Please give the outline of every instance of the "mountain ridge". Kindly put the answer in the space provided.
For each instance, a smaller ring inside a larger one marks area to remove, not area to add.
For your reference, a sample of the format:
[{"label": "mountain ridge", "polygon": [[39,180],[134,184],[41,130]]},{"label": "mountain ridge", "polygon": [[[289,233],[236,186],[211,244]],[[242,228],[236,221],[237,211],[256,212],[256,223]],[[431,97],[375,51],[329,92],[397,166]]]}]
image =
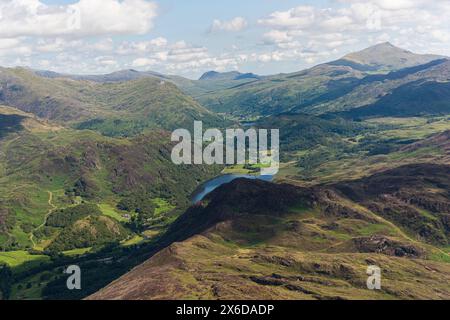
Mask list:
[{"label": "mountain ridge", "polygon": [[[105,299],[129,298],[138,299],[448,299],[450,224],[449,136],[450,128],[450,60],[414,54],[386,43],[349,55],[346,59],[287,74],[256,78],[251,74],[213,72],[199,80],[128,69],[104,75],[73,76],[21,68],[0,68],[0,105],[0,134],[0,271],[11,269],[15,276],[5,289],[4,279],[0,279],[1,297],[17,299],[78,299],[87,297]],[[182,127],[190,130],[194,120],[204,120],[205,128],[280,129],[280,170],[273,183],[257,180],[237,179],[214,190],[193,206],[189,195],[206,181],[223,174],[258,174],[260,166],[247,164],[231,166],[175,165],[170,158],[174,142],[170,142],[170,131]],[[61,266],[80,265],[86,285],[79,291],[68,291]],[[371,265],[381,265],[383,270],[383,290],[370,292],[366,289],[367,269]]]},{"label": "mountain ridge", "polygon": [[36,115],[41,118],[58,121],[80,126],[85,129],[94,129],[109,135],[136,135],[148,128],[160,128],[168,130],[183,127],[191,128],[195,118],[216,127],[223,122],[222,118],[206,109],[192,98],[184,93],[173,83],[153,77],[145,77],[123,82],[109,82],[105,83],[65,78],[49,78],[41,77],[29,70],[21,68],[11,69],[2,68],[0,72],[0,103],[11,106]]},{"label": "mountain ridge", "polygon": [[[346,184],[311,188],[303,188],[286,185],[276,185],[262,181],[236,180],[214,191],[208,197],[207,203],[190,209],[173,226],[173,230],[188,232],[181,237],[177,236],[170,238],[175,242],[103,289],[92,295],[87,299],[184,299],[189,298],[212,299],[332,299],[357,299],[363,295],[366,299],[382,299],[388,297],[395,299],[432,297],[437,298],[449,297],[450,293],[440,279],[449,277],[449,263],[434,261],[430,258],[435,250],[426,243],[413,239],[392,225],[390,221],[401,224],[414,224],[414,220],[396,220],[390,216],[378,215],[403,205],[403,216],[409,211],[417,215],[417,219],[436,219],[422,213],[420,208],[425,208],[427,204],[420,202],[404,203],[402,192],[411,192],[411,195],[434,197],[433,192],[420,190],[429,186],[438,186],[440,200],[446,186],[439,183],[449,183],[448,166],[418,165],[400,167],[391,172],[397,177],[398,188],[385,190],[372,204],[365,203],[360,207],[331,189],[337,189],[347,196],[351,191]],[[366,267],[375,264],[396,272],[384,274],[386,284],[380,290],[372,294],[366,291]],[[363,191],[375,182],[379,189],[391,180],[391,173],[387,171],[352,184],[354,188]],[[422,286],[411,285],[416,277],[439,288],[438,292],[433,293]],[[196,217],[203,216],[202,221],[210,221],[199,228],[191,229]],[[431,215],[446,219],[443,207]],[[436,278],[428,272],[430,267],[440,275]],[[339,232],[344,229],[349,236],[339,238]],[[382,197],[389,197],[396,201],[392,205]],[[375,203],[383,207],[382,211],[375,211]],[[248,204],[237,199],[251,199],[252,203]],[[359,233],[360,226],[364,230],[378,230]],[[409,289],[407,294],[402,290],[406,285]],[[413,276],[407,270],[416,270]]]},{"label": "mountain ridge", "polygon": [[[444,82],[449,81],[448,66],[449,59],[445,57],[434,60],[437,56],[416,55],[392,46],[394,52],[399,52],[414,57],[401,63],[399,69],[393,68],[382,70],[363,70],[347,63],[332,62],[319,65],[303,71],[264,78],[260,80],[243,84],[240,86],[221,90],[197,97],[201,104],[214,111],[244,117],[262,117],[290,112],[296,112],[314,114],[324,114],[345,111],[374,104],[385,96],[393,92],[401,86],[419,80],[425,81]],[[426,114],[442,114],[431,107],[428,113],[426,107],[421,105],[421,111]],[[381,45],[372,50],[379,48],[391,47],[391,45]],[[383,111],[380,115],[388,116],[389,112]],[[436,104],[443,105],[437,100]],[[441,113],[447,113],[444,109]],[[389,64],[389,60],[385,65]]]}]

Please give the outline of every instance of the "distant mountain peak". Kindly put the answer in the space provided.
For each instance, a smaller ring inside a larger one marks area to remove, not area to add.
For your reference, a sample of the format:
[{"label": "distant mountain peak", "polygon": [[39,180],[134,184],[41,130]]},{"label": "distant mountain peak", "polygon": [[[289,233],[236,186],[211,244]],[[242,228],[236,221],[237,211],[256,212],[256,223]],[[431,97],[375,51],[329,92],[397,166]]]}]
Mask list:
[{"label": "distant mountain peak", "polygon": [[372,49],[374,47],[387,47],[396,48],[400,50],[402,50],[401,48],[397,47],[390,42],[388,40],[387,42],[383,42],[375,45],[373,47],[372,45]]},{"label": "distant mountain peak", "polygon": [[360,58],[367,55],[372,54],[406,54],[417,55],[409,51],[396,46],[389,42],[384,42],[369,47],[360,51],[348,54],[343,58],[347,57],[350,58],[354,57],[358,57]]},{"label": "distant mountain peak", "polygon": [[398,47],[389,42],[384,42],[372,46],[357,52],[350,53],[338,60],[330,63],[332,65],[342,65],[349,66],[357,70],[364,71],[392,71],[428,63],[445,57],[436,55],[426,54],[416,54],[410,51]]},{"label": "distant mountain peak", "polygon": [[203,74],[199,79],[200,80],[232,80],[253,79],[260,79],[260,76],[257,75],[252,73],[241,73],[237,71],[223,72],[212,71],[208,71]]},{"label": "distant mountain peak", "polygon": [[240,74],[240,73],[236,71],[226,72],[220,73],[222,72],[212,71],[207,71],[209,72],[205,72],[199,79],[200,80],[214,80],[227,78],[228,79],[233,79]]}]

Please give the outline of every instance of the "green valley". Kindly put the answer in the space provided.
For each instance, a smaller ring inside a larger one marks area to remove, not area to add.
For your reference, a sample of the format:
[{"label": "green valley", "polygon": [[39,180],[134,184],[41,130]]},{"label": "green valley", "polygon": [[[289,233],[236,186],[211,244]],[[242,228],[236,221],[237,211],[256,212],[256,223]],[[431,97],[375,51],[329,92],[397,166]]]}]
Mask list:
[{"label": "green valley", "polygon": [[[103,75],[74,75],[23,68],[0,68],[0,297],[4,299],[231,299],[450,299],[450,246],[450,61],[444,56],[415,54],[385,42],[330,62],[293,73],[264,76],[249,73],[208,71],[196,80],[149,71],[124,70]],[[210,179],[226,174],[259,174],[263,164],[219,165],[175,165],[172,161],[171,131],[179,128],[192,129],[194,121],[202,121],[204,128],[280,129],[280,170],[271,182],[254,179],[236,179],[217,188],[198,201],[191,195]],[[78,265],[83,271],[83,289],[67,291],[65,270],[68,265]],[[370,291],[366,288],[367,266],[382,266],[384,280],[382,290]]]}]

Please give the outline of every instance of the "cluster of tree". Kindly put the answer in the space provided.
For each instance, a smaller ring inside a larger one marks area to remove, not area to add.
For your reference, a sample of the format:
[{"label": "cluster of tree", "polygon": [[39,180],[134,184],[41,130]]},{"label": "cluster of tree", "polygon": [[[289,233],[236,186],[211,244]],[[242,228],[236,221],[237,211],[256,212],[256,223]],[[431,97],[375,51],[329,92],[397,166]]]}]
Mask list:
[{"label": "cluster of tree", "polygon": [[[84,176],[77,180],[76,182],[73,189],[73,195],[78,196],[80,196],[87,199],[95,199],[99,191],[99,189],[95,182],[91,179],[86,176]],[[69,192],[68,195],[70,195]]]},{"label": "cluster of tree", "polygon": [[0,114],[0,138],[2,138],[8,134],[13,132],[22,130],[23,127],[22,127],[21,123],[24,118],[23,116],[15,115],[8,115]]},{"label": "cluster of tree", "polygon": [[154,217],[156,207],[151,200],[153,196],[152,194],[144,193],[143,194],[135,193],[125,198],[121,199],[117,206],[118,209],[130,212],[132,214],[130,224],[129,222],[128,226],[131,230],[135,232],[140,232],[145,230],[148,220]]},{"label": "cluster of tree", "polygon": [[359,150],[367,152],[369,156],[376,155],[388,154],[396,151],[404,145],[413,143],[418,140],[404,139],[388,138],[388,139],[381,137],[378,135],[367,135],[359,141]]},{"label": "cluster of tree", "polygon": [[84,130],[86,129],[93,130],[100,132],[104,135],[112,137],[132,137],[137,135],[143,132],[144,130],[149,128],[149,123],[144,119],[138,120],[140,119],[125,119],[93,119],[80,123],[77,127],[77,129]]},{"label": "cluster of tree", "polygon": [[1,299],[6,300],[10,298],[12,283],[13,285],[13,275],[11,270],[8,266],[4,265],[5,266],[0,266],[0,285]]},{"label": "cluster of tree", "polygon": [[8,233],[13,229],[16,222],[15,214],[11,214],[11,211],[7,208],[5,203],[0,202],[0,251],[7,251],[16,249],[18,244],[14,236]]},{"label": "cluster of tree", "polygon": [[114,220],[107,217],[93,216],[89,216],[83,219],[83,223],[79,225],[75,224],[63,229],[47,248],[48,251],[53,252],[58,252],[80,248],[96,247],[111,243],[114,243],[126,239],[129,233],[124,227]]},{"label": "cluster of tree", "polygon": [[88,216],[97,216],[102,214],[98,206],[94,204],[83,203],[79,205],[72,207],[57,210],[51,213],[48,217],[46,222],[46,226],[62,228],[67,227],[71,225],[76,221]]}]

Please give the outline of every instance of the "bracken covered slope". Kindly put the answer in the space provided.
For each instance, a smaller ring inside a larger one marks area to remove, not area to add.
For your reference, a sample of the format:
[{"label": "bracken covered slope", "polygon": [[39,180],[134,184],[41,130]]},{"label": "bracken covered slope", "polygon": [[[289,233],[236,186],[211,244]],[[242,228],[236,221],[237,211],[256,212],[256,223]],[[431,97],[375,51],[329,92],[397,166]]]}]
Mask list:
[{"label": "bracken covered slope", "polygon": [[[165,236],[166,242],[177,241],[88,299],[450,299],[450,267],[448,254],[444,248],[448,246],[450,233],[449,218],[449,200],[450,166],[421,164],[402,167],[357,181],[319,187],[303,188],[286,185],[278,185],[260,181],[237,180],[216,190],[201,204],[192,208],[177,220]],[[366,270],[369,265],[378,265],[382,271],[382,290],[369,291],[366,286]]]}]

